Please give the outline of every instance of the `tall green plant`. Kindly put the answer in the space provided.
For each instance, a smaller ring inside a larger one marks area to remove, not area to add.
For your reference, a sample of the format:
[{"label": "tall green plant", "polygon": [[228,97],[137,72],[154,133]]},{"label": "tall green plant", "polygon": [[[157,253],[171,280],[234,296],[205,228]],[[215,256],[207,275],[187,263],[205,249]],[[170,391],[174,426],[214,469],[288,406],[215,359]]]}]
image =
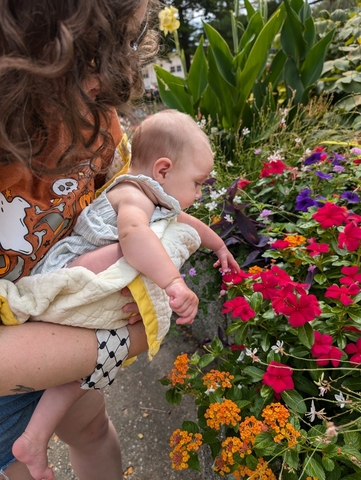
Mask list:
[{"label": "tall green plant", "polygon": [[[252,127],[260,108],[276,109],[279,87],[285,83],[288,96],[295,103],[307,103],[307,95],[321,74],[323,62],[328,46],[332,39],[333,31],[329,32],[317,42],[314,25],[309,6],[302,0],[285,0],[268,21],[265,20],[260,10],[256,11],[248,0],[244,0],[248,21],[248,25],[239,42],[237,51],[232,53],[222,36],[207,23],[203,23],[206,38],[201,39],[188,74],[185,79],[174,76],[160,67],[155,67],[161,98],[165,104],[194,116],[200,113],[206,117],[210,117],[216,125],[231,133],[237,133],[240,127]],[[275,39],[280,32],[281,44],[279,50],[272,51]]]}]

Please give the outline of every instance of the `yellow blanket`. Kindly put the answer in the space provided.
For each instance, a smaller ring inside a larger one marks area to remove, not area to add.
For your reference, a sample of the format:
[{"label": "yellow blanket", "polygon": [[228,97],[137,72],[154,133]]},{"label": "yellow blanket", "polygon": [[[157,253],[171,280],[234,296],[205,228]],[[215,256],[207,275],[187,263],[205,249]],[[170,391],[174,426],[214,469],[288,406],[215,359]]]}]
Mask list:
[{"label": "yellow blanket", "polygon": [[[169,306],[169,299],[163,290],[128,264],[122,257],[112,266],[97,275],[82,267],[76,267],[22,278],[15,284],[6,280],[0,280],[0,321],[6,325],[14,325],[23,323],[28,320],[49,322],[91,328],[114,329],[128,324],[129,314],[122,313],[122,307],[131,300],[121,295],[120,291],[123,287],[128,286],[143,318],[148,341],[150,359],[158,352],[161,342],[168,331],[172,312]],[[173,221],[160,220],[151,227],[161,240],[167,252],[178,269],[200,247],[200,239],[198,234],[191,226]]]}]

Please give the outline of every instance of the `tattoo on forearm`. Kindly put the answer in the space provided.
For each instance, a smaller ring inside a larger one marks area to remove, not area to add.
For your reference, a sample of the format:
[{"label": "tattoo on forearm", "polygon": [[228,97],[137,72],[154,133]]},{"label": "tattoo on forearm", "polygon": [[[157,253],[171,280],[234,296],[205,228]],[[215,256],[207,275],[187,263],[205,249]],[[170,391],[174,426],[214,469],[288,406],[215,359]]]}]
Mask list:
[{"label": "tattoo on forearm", "polygon": [[15,393],[30,393],[35,391],[36,390],[30,387],[27,387],[23,385],[16,385],[16,388],[10,390]]}]

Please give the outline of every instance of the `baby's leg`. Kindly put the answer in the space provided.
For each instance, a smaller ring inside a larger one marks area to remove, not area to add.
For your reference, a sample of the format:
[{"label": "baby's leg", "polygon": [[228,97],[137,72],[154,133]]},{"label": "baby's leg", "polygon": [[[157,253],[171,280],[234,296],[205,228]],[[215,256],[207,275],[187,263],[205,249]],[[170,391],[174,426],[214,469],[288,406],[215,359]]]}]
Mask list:
[{"label": "baby's leg", "polygon": [[15,442],[12,449],[13,454],[20,462],[25,463],[31,474],[35,480],[52,480],[54,476],[52,469],[48,466],[47,449],[48,443],[57,426],[72,405],[86,393],[80,386],[79,381],[66,384],[48,389],[43,394],[24,432]]},{"label": "baby's leg", "polygon": [[113,264],[120,258],[123,256],[119,243],[113,243],[96,249],[90,252],[84,254],[80,256],[70,264],[69,263],[68,267],[81,266],[86,268],[96,274],[97,274],[105,270]]}]

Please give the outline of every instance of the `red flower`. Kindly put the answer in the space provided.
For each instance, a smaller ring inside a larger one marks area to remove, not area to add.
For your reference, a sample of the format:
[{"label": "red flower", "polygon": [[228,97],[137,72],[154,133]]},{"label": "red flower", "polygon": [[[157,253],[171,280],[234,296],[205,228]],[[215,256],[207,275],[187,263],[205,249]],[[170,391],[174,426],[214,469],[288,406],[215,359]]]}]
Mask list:
[{"label": "red flower", "polygon": [[331,336],[327,334],[322,334],[318,331],[314,331],[314,343],[311,349],[311,352],[312,356],[316,358],[322,355],[326,355],[330,352],[332,345],[333,340],[332,336]]},{"label": "red flower", "polygon": [[275,174],[282,174],[286,167],[284,163],[280,160],[276,160],[274,161],[268,162],[264,162],[262,171],[260,173],[260,177],[262,178],[271,176]]},{"label": "red flower", "polygon": [[237,184],[238,189],[242,189],[246,186],[252,182],[246,179],[240,179]]},{"label": "red flower", "polygon": [[346,287],[340,287],[336,285],[332,285],[326,289],[325,297],[327,298],[338,299],[342,304],[346,306],[352,304],[353,300],[349,296],[356,295],[359,293],[360,289],[357,284],[353,284]]},{"label": "red flower", "polygon": [[356,251],[359,247],[361,242],[361,228],[353,222],[349,222],[346,226],[343,232],[339,234],[338,239],[338,248],[346,248],[350,252]]},{"label": "red flower", "polygon": [[245,346],[243,344],[241,345],[232,344],[230,347],[231,351],[240,351],[244,350]]},{"label": "red flower", "polygon": [[287,293],[286,297],[280,302],[279,299],[275,299],[275,302],[272,302],[272,306],[277,313],[281,313],[289,317],[288,320],[293,327],[299,327],[310,321],[314,320],[314,318],[322,313],[319,307],[318,301],[314,295],[310,294],[311,295],[302,294],[298,296],[293,293]]},{"label": "red flower", "polygon": [[289,284],[292,280],[290,276],[282,269],[276,265],[274,265],[270,270],[274,276],[275,277],[276,277],[280,286],[284,286]]},{"label": "red flower", "polygon": [[267,369],[263,376],[263,383],[267,385],[271,386],[276,393],[280,393],[285,390],[294,389],[294,383],[292,378],[293,370],[289,367],[283,364],[273,361],[271,361],[267,368]]},{"label": "red flower", "polygon": [[332,366],[337,367],[340,363],[340,358],[342,357],[343,353],[341,350],[336,347],[332,346],[330,350],[327,354],[320,355],[317,359],[316,361],[317,365],[322,366],[326,366],[331,360]]},{"label": "red flower", "polygon": [[278,291],[276,287],[278,287],[279,283],[276,277],[269,271],[260,273],[261,283],[255,283],[253,286],[253,291],[261,293],[264,299],[271,300],[276,296]]},{"label": "red flower", "polygon": [[352,266],[348,267],[346,266],[341,269],[341,272],[346,276],[340,278],[340,283],[345,285],[349,285],[360,282],[361,280],[361,273],[359,273],[359,268],[356,266]]},{"label": "red flower", "polygon": [[224,303],[222,312],[223,314],[231,312],[233,317],[240,317],[242,321],[247,321],[251,318],[255,317],[256,313],[250,306],[244,297],[235,297],[235,298]]},{"label": "red flower", "polygon": [[282,250],[290,247],[290,243],[288,241],[284,240],[277,240],[271,244],[271,247],[280,250]]},{"label": "red flower", "polygon": [[361,338],[359,338],[356,343],[356,344],[351,343],[346,345],[345,350],[347,354],[355,354],[350,358],[350,362],[357,364],[361,364]]},{"label": "red flower", "polygon": [[326,202],[326,204],[322,207],[312,216],[315,220],[319,222],[322,228],[329,228],[333,226],[338,226],[343,224],[346,218],[346,212],[345,208],[336,205],[330,202]]},{"label": "red flower", "polygon": [[252,275],[241,270],[237,273],[226,273],[222,275],[222,282],[225,283],[231,283],[235,285],[241,284],[243,280],[250,277]]},{"label": "red flower", "polygon": [[329,249],[329,245],[324,243],[322,243],[313,242],[308,246],[306,248],[311,251],[310,256],[314,256],[319,255],[322,253],[328,253]]}]

